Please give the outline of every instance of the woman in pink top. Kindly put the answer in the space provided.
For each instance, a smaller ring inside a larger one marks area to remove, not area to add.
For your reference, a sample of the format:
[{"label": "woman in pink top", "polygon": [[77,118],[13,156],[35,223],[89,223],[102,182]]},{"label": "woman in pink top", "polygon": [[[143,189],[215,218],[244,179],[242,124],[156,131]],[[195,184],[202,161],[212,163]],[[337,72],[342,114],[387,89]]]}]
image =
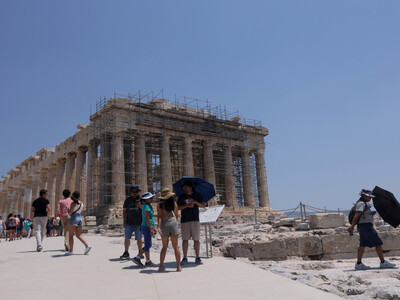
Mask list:
[{"label": "woman in pink top", "polygon": [[66,189],[63,192],[64,199],[60,200],[58,204],[58,209],[57,214],[60,214],[61,222],[62,228],[63,226],[64,236],[64,241],[65,251],[69,251],[69,217],[68,210],[69,210],[72,203],[73,202],[71,198],[69,198],[71,193],[70,190]]}]

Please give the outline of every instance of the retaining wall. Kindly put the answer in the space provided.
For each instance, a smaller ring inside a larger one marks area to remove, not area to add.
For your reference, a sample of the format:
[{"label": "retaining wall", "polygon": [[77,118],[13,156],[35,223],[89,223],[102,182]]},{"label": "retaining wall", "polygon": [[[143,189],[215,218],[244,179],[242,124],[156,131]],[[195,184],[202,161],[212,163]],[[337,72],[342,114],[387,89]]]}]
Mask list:
[{"label": "retaining wall", "polygon": [[[296,256],[311,259],[335,259],[356,258],[356,254],[359,243],[359,235],[356,233],[351,237],[347,234],[323,235],[316,235],[297,237],[293,237],[279,238],[265,242],[241,243],[233,243],[226,246],[224,254],[231,257],[246,257],[252,260],[284,260],[292,256]],[[379,235],[383,242],[383,249],[386,255],[400,255],[400,232],[396,231],[382,232]],[[376,255],[374,248],[366,248],[364,256],[369,257]]]}]

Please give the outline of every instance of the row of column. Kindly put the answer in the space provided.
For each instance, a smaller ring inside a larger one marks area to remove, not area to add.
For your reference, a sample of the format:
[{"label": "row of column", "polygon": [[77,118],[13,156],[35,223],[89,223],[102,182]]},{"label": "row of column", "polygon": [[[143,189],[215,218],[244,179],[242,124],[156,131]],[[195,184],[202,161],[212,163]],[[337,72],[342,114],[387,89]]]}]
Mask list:
[{"label": "row of column", "polygon": [[[112,201],[115,206],[122,206],[125,194],[125,185],[120,183],[125,181],[124,175],[123,136],[119,134],[113,136],[111,147],[112,159],[112,180],[113,194]],[[148,190],[147,175],[147,161],[144,135],[139,135],[135,137],[135,183],[140,186],[143,191]],[[228,141],[226,146],[224,158],[225,162],[225,172],[226,200],[227,206],[237,206],[237,201],[232,156],[232,147]],[[242,151],[242,169],[244,196],[244,200],[245,206],[255,207],[254,194],[254,186],[251,172],[250,155],[249,149],[244,148]],[[264,155],[264,151],[258,150],[255,152],[256,160],[257,181],[259,204],[262,207],[270,207],[269,202]],[[172,173],[170,151],[170,136],[162,136],[161,145],[160,165],[161,171],[161,186],[172,188]],[[215,185],[216,181],[213,153],[213,144],[211,140],[206,140],[204,143],[204,179]],[[192,145],[194,139],[190,137],[186,137],[184,141],[184,159],[183,170],[184,176],[194,176],[194,171]]]},{"label": "row of column", "polygon": [[79,149],[74,152],[69,154],[64,158],[62,158],[48,166],[22,180],[17,187],[9,187],[7,191],[3,191],[0,195],[0,211],[5,214],[12,213],[20,213],[27,217],[34,217],[30,215],[32,201],[39,197],[39,191],[43,189],[48,190],[48,200],[50,201],[51,215],[56,215],[58,201],[62,198],[62,191],[67,188],[72,192],[76,190],[81,193],[81,199],[85,204],[86,200],[86,153],[89,149],[88,159],[92,162],[93,158],[93,153],[96,154],[96,148],[90,145],[88,148],[84,147]]},{"label": "row of column", "polygon": [[[86,204],[86,196],[93,197],[95,188],[94,183],[95,168],[97,157],[97,146],[93,144],[79,149],[38,172],[21,181],[19,186],[10,188],[0,194],[0,211],[7,213],[16,211],[22,213],[26,216],[30,216],[31,202],[39,196],[39,190],[48,189],[52,216],[56,214],[58,200],[62,199],[62,191],[67,188],[72,192],[76,190],[80,191],[82,201]],[[123,138],[123,134],[114,134],[111,141],[112,195],[112,204],[117,207],[121,207],[125,198],[125,176]],[[147,157],[146,153],[145,136],[140,134],[135,137],[135,184],[139,185],[143,191],[148,190]],[[237,206],[237,200],[232,155],[232,146],[228,140],[224,153],[224,160],[225,170],[224,179],[226,198],[226,205],[231,206]],[[255,207],[254,183],[252,179],[249,149],[243,147],[241,155],[244,197],[244,206]],[[263,207],[269,207],[268,193],[264,155],[264,150],[257,150],[255,154],[259,205]],[[161,187],[172,187],[172,174],[170,150],[170,136],[164,135],[161,141],[160,169]],[[213,153],[213,144],[211,140],[204,140],[204,179],[216,185],[216,178]],[[184,158],[183,170],[184,176],[194,176],[194,170],[192,144],[194,140],[191,136],[184,139]]]}]

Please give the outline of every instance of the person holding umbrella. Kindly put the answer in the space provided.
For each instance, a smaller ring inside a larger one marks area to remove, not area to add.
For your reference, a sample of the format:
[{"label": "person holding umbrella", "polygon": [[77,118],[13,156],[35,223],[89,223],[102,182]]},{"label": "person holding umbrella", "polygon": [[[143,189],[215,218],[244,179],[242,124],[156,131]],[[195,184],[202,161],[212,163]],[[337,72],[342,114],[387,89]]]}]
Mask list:
[{"label": "person holding umbrella", "polygon": [[192,238],[194,242],[194,247],[196,256],[195,263],[199,265],[203,263],[202,262],[199,255],[200,251],[200,234],[199,211],[199,207],[202,208],[206,207],[206,203],[204,201],[202,196],[194,190],[192,182],[188,180],[183,183],[183,187],[184,193],[179,195],[177,203],[178,205],[178,209],[181,210],[181,232],[182,240],[183,258],[181,262],[181,266],[188,263],[187,255],[189,240]]},{"label": "person holding umbrella", "polygon": [[384,259],[382,247],[383,242],[382,242],[373,226],[373,217],[374,213],[371,212],[370,207],[368,203],[374,196],[370,190],[363,189],[360,193],[361,198],[357,201],[355,210],[356,212],[353,219],[352,223],[348,229],[349,234],[353,232],[356,224],[360,237],[360,242],[357,254],[357,262],[355,265],[355,270],[366,270],[371,268],[363,264],[362,259],[364,252],[365,247],[374,247],[381,262],[380,264],[380,268],[394,268],[395,264],[391,263]]}]

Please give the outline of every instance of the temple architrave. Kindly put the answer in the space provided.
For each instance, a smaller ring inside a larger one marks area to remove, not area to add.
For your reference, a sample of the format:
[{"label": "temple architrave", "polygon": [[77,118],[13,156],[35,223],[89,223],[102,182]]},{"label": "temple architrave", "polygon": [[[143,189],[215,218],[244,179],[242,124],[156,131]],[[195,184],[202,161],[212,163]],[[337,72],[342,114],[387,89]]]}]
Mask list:
[{"label": "temple architrave", "polygon": [[31,202],[38,197],[40,189],[47,189],[52,210],[51,215],[55,215],[58,201],[62,198],[62,191],[66,188],[79,191],[86,208],[85,215],[97,217],[98,224],[121,224],[122,205],[132,184],[138,184],[142,192],[149,191],[156,194],[164,187],[172,188],[172,184],[184,176],[192,176],[201,177],[215,185],[217,196],[214,200],[219,204],[225,204],[227,210],[249,212],[254,213],[254,209],[272,213],[269,202],[266,170],[264,157],[265,149],[264,139],[268,134],[268,129],[261,126],[260,122],[241,118],[237,115],[231,115],[220,107],[212,108],[208,102],[186,98],[184,103],[168,101],[151,97],[125,96],[116,95],[108,100],[102,100],[97,103],[96,112],[90,116],[90,125],[77,125],[78,131],[54,148],[44,148],[39,151],[2,176],[0,183],[0,214],[4,218],[9,213],[20,213],[26,217],[30,217]]}]

